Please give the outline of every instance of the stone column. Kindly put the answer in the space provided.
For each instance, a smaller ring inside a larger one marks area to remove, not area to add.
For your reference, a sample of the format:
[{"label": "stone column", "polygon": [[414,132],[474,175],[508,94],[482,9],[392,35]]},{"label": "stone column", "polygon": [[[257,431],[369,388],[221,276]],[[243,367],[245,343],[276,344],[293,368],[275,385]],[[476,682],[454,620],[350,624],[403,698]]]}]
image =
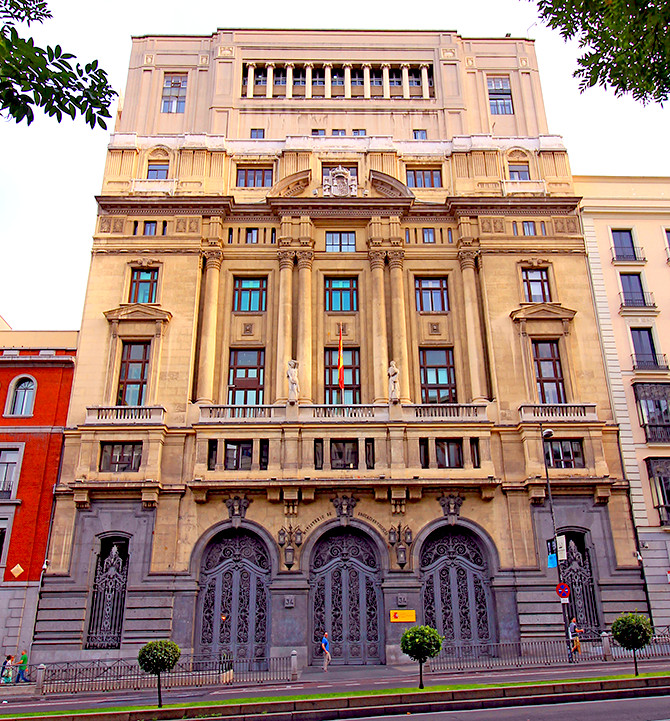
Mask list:
[{"label": "stone column", "polygon": [[428,73],[428,64],[421,64],[420,68],[421,72],[422,94],[423,99],[430,99],[430,93]]},{"label": "stone column", "polygon": [[388,254],[390,270],[391,294],[392,307],[391,311],[392,321],[392,349],[393,357],[400,371],[400,401],[410,403],[409,366],[409,361],[405,307],[405,297],[403,271],[404,250],[389,250]]},{"label": "stone column", "polygon": [[298,370],[300,382],[300,400],[307,402],[312,402],[312,326],[313,322],[312,313],[312,274],[313,250],[298,250],[296,254],[298,263],[299,275],[298,313],[297,334],[297,350]]},{"label": "stone column", "polygon": [[253,98],[254,93],[255,75],[255,63],[247,63],[247,98]]},{"label": "stone column", "polygon": [[202,252],[205,264],[204,297],[198,370],[197,402],[212,403],[214,399],[213,395],[214,373],[216,354],[216,339],[218,308],[218,300],[220,277],[220,271],[223,255],[221,249],[213,249]]},{"label": "stone column", "polygon": [[410,99],[409,74],[409,65],[404,62],[401,66],[402,75],[402,79],[403,99]]},{"label": "stone column", "polygon": [[384,285],[384,268],[386,251],[374,249],[368,251],[372,280],[372,327],[373,383],[374,403],[382,403],[388,401],[388,377],[387,373],[389,364]]},{"label": "stone column", "polygon": [[274,76],[274,63],[266,63],[266,83],[267,81],[266,90],[266,98],[273,98]]},{"label": "stone column", "polygon": [[287,377],[286,375],[288,362],[292,355],[292,281],[295,250],[278,250],[279,268],[279,283],[277,329],[277,352],[275,386],[275,402],[285,402],[288,397]]},{"label": "stone column", "polygon": [[294,63],[285,63],[286,71],[286,98],[292,98],[293,90],[293,75]]},{"label": "stone column", "polygon": [[389,75],[390,65],[386,63],[381,65],[382,71],[383,93],[383,97],[386,99],[390,99],[390,80]]},{"label": "stone column", "polygon": [[468,361],[472,397],[471,402],[486,401],[485,357],[483,345],[475,275],[475,262],[478,251],[474,249],[462,249],[458,253],[463,283],[465,320],[468,351]]},{"label": "stone column", "polygon": [[364,98],[369,99],[371,98],[371,94],[370,77],[371,68],[370,64],[363,64],[364,82]]},{"label": "stone column", "polygon": [[305,98],[312,98],[312,85],[313,79],[312,77],[313,63],[305,63]]},{"label": "stone column", "polygon": [[325,98],[332,98],[332,63],[324,63],[324,85],[325,83],[324,94]]},{"label": "stone column", "polygon": [[349,62],[343,65],[344,69],[344,98],[351,98],[351,72],[352,66]]}]

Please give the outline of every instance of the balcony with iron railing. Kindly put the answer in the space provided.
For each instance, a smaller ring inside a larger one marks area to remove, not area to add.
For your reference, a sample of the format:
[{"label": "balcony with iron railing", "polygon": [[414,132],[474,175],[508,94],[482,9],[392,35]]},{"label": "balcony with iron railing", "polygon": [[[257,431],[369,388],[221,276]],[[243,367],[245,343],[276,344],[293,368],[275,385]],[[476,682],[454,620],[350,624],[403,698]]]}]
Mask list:
[{"label": "balcony with iron railing", "polygon": [[646,353],[635,353],[631,355],[632,360],[633,370],[642,371],[666,371],[669,369],[666,354]]},{"label": "balcony with iron railing", "polygon": [[612,258],[613,262],[645,262],[646,258],[641,248],[635,245],[630,245],[628,246],[614,246],[612,249]]},{"label": "balcony with iron railing", "polygon": [[656,308],[655,301],[652,292],[640,291],[638,292],[624,292],[620,293],[620,305],[621,309],[627,309],[632,308],[636,309],[647,308],[651,309]]},{"label": "balcony with iron railing", "polygon": [[132,425],[143,425],[164,424],[165,409],[160,406],[96,406],[92,407],[87,407],[85,425],[123,425],[127,424]]},{"label": "balcony with iron railing", "polygon": [[524,404],[519,406],[520,422],[597,422],[598,418],[596,410],[596,404],[572,404],[567,403],[563,404]]}]

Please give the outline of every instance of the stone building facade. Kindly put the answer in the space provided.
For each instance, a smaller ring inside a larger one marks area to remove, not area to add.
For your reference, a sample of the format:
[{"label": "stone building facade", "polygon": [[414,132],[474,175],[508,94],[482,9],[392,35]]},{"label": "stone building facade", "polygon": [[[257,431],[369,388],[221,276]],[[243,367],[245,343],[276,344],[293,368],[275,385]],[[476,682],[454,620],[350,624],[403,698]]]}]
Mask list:
[{"label": "stone building facade", "polygon": [[[572,611],[595,634],[623,610],[645,607],[631,514],[599,342],[580,220],[565,147],[547,131],[533,43],[516,39],[465,39],[452,32],[220,31],[205,37],[135,37],[125,98],[110,142],[101,195],[60,484],[57,491],[49,559],[32,658],[132,657],[145,641],[170,636],[187,651],[258,658],[297,650],[302,664],[319,662],[318,641],[328,629],[335,663],[396,663],[404,624],[390,622],[393,609],[415,609],[418,620],[436,626],[451,644],[479,644],[561,634],[563,623],[547,552],[553,533],[544,477],[547,454],[557,524],[567,543],[562,575],[574,585]],[[542,428],[554,433],[543,445]]]}]

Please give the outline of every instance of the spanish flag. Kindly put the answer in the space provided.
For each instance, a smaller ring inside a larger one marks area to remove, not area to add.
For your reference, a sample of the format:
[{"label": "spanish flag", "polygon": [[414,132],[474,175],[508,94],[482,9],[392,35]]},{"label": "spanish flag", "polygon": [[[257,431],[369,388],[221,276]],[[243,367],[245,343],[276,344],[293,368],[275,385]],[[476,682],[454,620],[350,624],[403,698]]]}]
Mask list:
[{"label": "spanish flag", "polygon": [[342,331],[342,326],[343,325],[339,324],[339,335],[338,358],[338,383],[339,387],[343,392],[344,388],[344,373],[343,354]]}]

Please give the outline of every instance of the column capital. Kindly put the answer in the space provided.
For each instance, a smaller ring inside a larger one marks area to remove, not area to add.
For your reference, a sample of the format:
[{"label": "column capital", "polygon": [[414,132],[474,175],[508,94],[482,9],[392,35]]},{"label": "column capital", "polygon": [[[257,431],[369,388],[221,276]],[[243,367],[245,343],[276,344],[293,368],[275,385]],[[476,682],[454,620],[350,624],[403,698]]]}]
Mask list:
[{"label": "column capital", "polygon": [[284,62],[284,67],[288,69],[291,68],[292,70],[295,66],[295,63],[293,62],[286,62],[285,64]]},{"label": "column capital", "polygon": [[371,269],[380,268],[384,267],[385,260],[387,252],[383,250],[368,250],[368,257],[370,264]]},{"label": "column capital", "polygon": [[302,65],[306,68],[313,68],[314,66],[314,62],[306,62]]},{"label": "column capital", "polygon": [[247,68],[255,68],[257,64],[255,63],[257,62],[246,62]]},{"label": "column capital", "polygon": [[409,70],[410,64],[408,63],[401,63],[400,67],[404,70]]},{"label": "column capital", "polygon": [[274,68],[276,64],[275,62],[266,62],[265,65],[266,68]]},{"label": "column capital", "polygon": [[206,269],[214,269],[219,270],[223,259],[223,252],[219,249],[211,249],[202,252],[202,256],[205,262]]},{"label": "column capital", "polygon": [[342,65],[343,68],[346,69],[348,68],[351,69],[353,65],[351,62],[344,62]]},{"label": "column capital", "polygon": [[331,62],[323,62],[322,65],[324,69],[328,68],[332,69],[333,65],[333,63]]},{"label": "column capital", "polygon": [[381,67],[383,71],[384,69],[389,70],[391,66],[391,64],[389,63],[383,63],[382,62]]},{"label": "column capital", "polygon": [[470,248],[468,249],[462,249],[458,251],[458,257],[461,269],[463,270],[468,269],[474,269],[476,259],[479,254],[479,251],[475,249]]},{"label": "column capital", "polygon": [[370,70],[372,66],[372,64],[370,63],[362,63],[361,66],[365,71],[365,69]]},{"label": "column capital", "polygon": [[280,269],[287,268],[292,268],[294,263],[295,254],[295,250],[279,250],[277,253],[279,264]]},{"label": "column capital", "polygon": [[314,255],[314,252],[311,250],[298,250],[296,254],[299,269],[311,269]]},{"label": "column capital", "polygon": [[399,249],[397,250],[389,250],[388,253],[389,264],[391,269],[398,268],[402,270],[405,253],[405,251]]},{"label": "column capital", "polygon": [[420,63],[419,66],[420,69],[426,69],[426,70],[430,67],[430,63]]}]

